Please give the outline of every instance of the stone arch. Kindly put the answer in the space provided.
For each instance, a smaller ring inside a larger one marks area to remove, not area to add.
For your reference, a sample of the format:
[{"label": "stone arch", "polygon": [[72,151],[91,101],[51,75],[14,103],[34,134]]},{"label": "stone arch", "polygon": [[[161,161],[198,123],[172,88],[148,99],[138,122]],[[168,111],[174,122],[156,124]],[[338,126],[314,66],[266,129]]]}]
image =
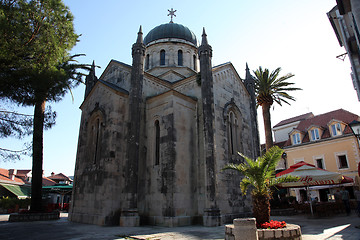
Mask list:
[{"label": "stone arch", "polygon": [[161,118],[159,115],[155,115],[152,119],[151,125],[151,132],[149,137],[151,150],[151,165],[156,165],[154,166],[160,165],[161,161],[161,140],[160,142],[161,134]]},{"label": "stone arch", "polygon": [[237,153],[238,152],[243,152],[243,149],[241,141],[241,131],[243,123],[242,122],[242,115],[240,110],[237,106],[234,101],[234,99],[231,99],[231,101],[225,104],[223,111],[223,116],[226,133],[226,139],[228,148],[227,149],[228,155],[230,160],[238,159],[239,157]]},{"label": "stone arch", "polygon": [[165,66],[166,60],[166,52],[163,48],[161,51],[160,49],[160,66]]},{"label": "stone arch", "polygon": [[87,150],[89,162],[91,164],[98,164],[101,158],[102,146],[102,141],[104,132],[105,122],[105,115],[103,111],[97,106],[96,106],[94,110],[91,112],[87,125],[87,146],[88,152]]}]

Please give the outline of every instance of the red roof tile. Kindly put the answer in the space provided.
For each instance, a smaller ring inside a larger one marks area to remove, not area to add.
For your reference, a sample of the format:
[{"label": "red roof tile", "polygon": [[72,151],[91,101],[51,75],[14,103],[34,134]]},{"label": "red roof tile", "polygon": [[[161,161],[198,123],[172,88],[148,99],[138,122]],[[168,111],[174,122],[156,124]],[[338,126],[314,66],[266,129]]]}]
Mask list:
[{"label": "red roof tile", "polygon": [[30,172],[32,171],[30,170],[17,170],[17,171],[16,175],[19,176],[25,176]]},{"label": "red roof tile", "polygon": [[280,121],[279,123],[272,127],[277,127],[288,124],[294,122],[303,120],[314,116],[312,112],[310,112],[305,114],[304,114],[294,117]]},{"label": "red roof tile", "polygon": [[47,177],[50,179],[57,180],[63,180],[72,181],[70,178],[65,175],[61,173],[51,176]]},{"label": "red roof tile", "polygon": [[330,121],[334,119],[340,121],[341,121],[347,124],[353,121],[354,120],[358,120],[359,116],[343,109],[339,109],[337,110],[318,115],[315,116],[301,121],[296,129],[305,132],[312,125],[314,125],[328,129],[327,125]]},{"label": "red roof tile", "polygon": [[24,180],[23,179],[16,176],[15,176],[13,181],[10,177],[9,171],[8,169],[4,169],[0,168],[0,180],[8,181],[18,183],[27,184],[28,182]]},{"label": "red roof tile", "polygon": [[[360,120],[359,116],[343,109],[340,109],[318,115],[302,120],[296,128],[296,130],[298,130],[304,132],[305,134],[304,138],[302,139],[302,143],[305,143],[310,141],[309,136],[307,132],[308,128],[314,125],[323,128],[323,132],[321,138],[322,139],[330,138],[331,137],[329,129],[328,124],[331,120],[335,120],[343,122],[346,124],[350,123],[354,120]],[[343,133],[346,134],[350,134],[351,130],[349,126],[346,126]],[[290,146],[291,142],[290,137],[284,146]]]},{"label": "red roof tile", "polygon": [[52,186],[58,184],[56,182],[46,177],[43,177],[42,181],[42,185],[45,186]]}]

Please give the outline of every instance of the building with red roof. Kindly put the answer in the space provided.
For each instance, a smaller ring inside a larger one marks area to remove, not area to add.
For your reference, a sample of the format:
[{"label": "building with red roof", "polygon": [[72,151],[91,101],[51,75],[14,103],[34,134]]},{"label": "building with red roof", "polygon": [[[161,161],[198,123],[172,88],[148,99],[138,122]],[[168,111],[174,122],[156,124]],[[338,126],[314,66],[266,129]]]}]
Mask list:
[{"label": "building with red roof", "polygon": [[54,181],[58,184],[70,184],[74,181],[72,179],[67,176],[61,173],[57,174],[56,175],[53,171],[51,174],[52,175],[47,178],[52,179],[50,180]]},{"label": "building with red roof", "polygon": [[[360,161],[359,142],[352,132],[348,124],[355,120],[360,121],[360,116],[343,109],[339,109],[318,115],[314,115],[310,113],[284,120],[275,125],[273,129],[275,137],[280,135],[276,131],[287,129],[287,139],[285,140],[280,138],[283,148],[285,152],[284,157],[283,164],[279,164],[284,168],[302,161],[314,165],[319,168],[325,169],[332,172],[338,172],[345,176],[352,178],[354,181],[353,185],[359,185],[358,166]],[[318,192],[319,199],[326,200],[326,195],[330,193],[329,189],[324,189]],[[350,194],[353,190],[352,187],[349,187]]]},{"label": "building with red roof", "polygon": [[[0,168],[0,197],[12,197],[25,198],[30,197],[32,172],[31,170],[6,169]],[[43,186],[53,186],[59,183],[51,178],[43,177],[42,182]],[[67,178],[66,176],[61,174]]]}]

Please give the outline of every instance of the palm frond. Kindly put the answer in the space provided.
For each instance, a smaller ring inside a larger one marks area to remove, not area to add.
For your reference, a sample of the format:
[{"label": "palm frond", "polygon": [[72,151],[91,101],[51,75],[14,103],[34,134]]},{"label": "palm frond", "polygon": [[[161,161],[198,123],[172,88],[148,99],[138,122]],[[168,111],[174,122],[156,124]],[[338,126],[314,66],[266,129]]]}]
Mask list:
[{"label": "palm frond", "polygon": [[240,187],[241,191],[245,196],[247,193],[247,189],[248,191],[249,185],[250,187],[252,183],[251,182],[248,178],[243,178],[241,182],[240,183]]},{"label": "palm frond", "polygon": [[271,179],[271,180],[269,184],[270,186],[274,186],[278,185],[282,183],[293,182],[295,182],[299,180],[299,177],[288,175],[283,177],[277,178],[275,178]]},{"label": "palm frond", "polygon": [[274,101],[281,106],[283,102],[287,104],[291,104],[287,100],[295,101],[295,98],[288,94],[287,92],[291,91],[302,90],[301,88],[293,87],[294,83],[286,81],[290,78],[295,74],[289,73],[283,76],[279,76],[282,68],[277,68],[269,74],[269,70],[267,68],[263,69],[260,65],[257,70],[253,71],[255,76],[254,78],[255,84],[255,90],[257,102],[258,105],[262,105],[263,103],[267,103],[272,105],[273,101]]},{"label": "palm frond", "polygon": [[244,177],[240,185],[242,191],[245,195],[245,192],[251,184],[254,187],[253,194],[268,194],[270,191],[270,187],[275,178],[275,168],[282,156],[283,150],[276,146],[274,146],[267,151],[263,156],[259,157],[255,160],[248,157],[241,153],[238,154],[243,157],[245,161],[244,163],[236,164],[229,164],[224,167],[223,170],[229,170],[227,169],[235,170],[239,172],[244,175]]}]

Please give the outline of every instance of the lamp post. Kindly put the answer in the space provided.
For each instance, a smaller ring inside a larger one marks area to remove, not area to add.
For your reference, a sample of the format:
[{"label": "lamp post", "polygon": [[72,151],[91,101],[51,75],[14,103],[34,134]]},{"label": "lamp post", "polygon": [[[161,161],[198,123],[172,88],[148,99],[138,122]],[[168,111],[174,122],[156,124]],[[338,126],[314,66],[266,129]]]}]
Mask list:
[{"label": "lamp post", "polygon": [[[358,143],[358,146],[360,146],[359,140],[360,136],[360,122],[356,120],[353,121],[348,124],[350,127],[353,133],[357,139]],[[360,161],[358,164],[358,174],[360,177]]]},{"label": "lamp post", "polygon": [[357,138],[358,140],[360,136],[360,122],[356,120],[355,120],[353,121],[348,124],[350,127],[353,133]]}]

